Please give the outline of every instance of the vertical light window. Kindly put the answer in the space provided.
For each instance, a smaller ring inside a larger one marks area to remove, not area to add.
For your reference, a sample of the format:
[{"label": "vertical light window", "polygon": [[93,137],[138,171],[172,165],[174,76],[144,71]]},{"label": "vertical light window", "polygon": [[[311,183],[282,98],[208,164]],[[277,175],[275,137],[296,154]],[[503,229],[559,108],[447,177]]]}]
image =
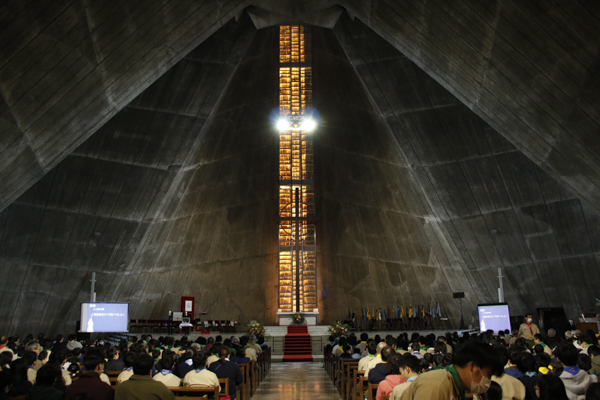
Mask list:
[{"label": "vertical light window", "polygon": [[287,25],[280,27],[280,67],[279,71],[280,85],[280,115],[289,121],[289,128],[280,129],[279,162],[279,307],[283,312],[312,311],[317,308],[316,251],[313,167],[313,143],[309,132],[302,129],[306,110],[312,106],[312,69],[310,63],[310,43],[308,30],[305,26]]}]

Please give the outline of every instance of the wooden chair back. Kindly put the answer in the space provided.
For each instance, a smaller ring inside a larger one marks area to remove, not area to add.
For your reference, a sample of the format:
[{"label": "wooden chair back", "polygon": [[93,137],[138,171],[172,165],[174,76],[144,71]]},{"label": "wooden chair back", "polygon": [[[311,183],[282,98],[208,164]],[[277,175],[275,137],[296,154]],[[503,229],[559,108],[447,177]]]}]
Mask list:
[{"label": "wooden chair back", "polygon": [[187,400],[195,397],[200,398],[209,394],[212,394],[214,399],[219,399],[220,386],[217,386],[213,388],[209,387],[176,387],[170,386],[167,388],[175,394],[176,398],[181,398]]},{"label": "wooden chair back", "polygon": [[376,395],[379,384],[373,384],[369,383],[368,386],[368,399],[370,400],[374,400],[376,399]]}]

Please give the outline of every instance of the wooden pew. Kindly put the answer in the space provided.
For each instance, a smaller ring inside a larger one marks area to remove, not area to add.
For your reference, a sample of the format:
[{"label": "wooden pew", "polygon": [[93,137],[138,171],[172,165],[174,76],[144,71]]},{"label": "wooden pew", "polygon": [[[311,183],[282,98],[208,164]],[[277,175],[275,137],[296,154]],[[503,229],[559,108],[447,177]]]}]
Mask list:
[{"label": "wooden pew", "polygon": [[238,386],[238,395],[240,400],[250,400],[250,384],[249,367],[249,363],[240,363],[238,365],[242,373],[244,380],[242,384]]},{"label": "wooden pew", "polygon": [[358,365],[358,360],[354,359],[338,359],[337,363],[338,367],[336,371],[338,380],[336,381],[336,385],[341,396],[343,400],[345,400],[347,384],[348,373],[348,369],[350,365]]},{"label": "wooden pew", "polygon": [[368,386],[368,400],[375,400],[377,391],[379,385],[377,384],[373,384],[369,383]]},{"label": "wooden pew", "polygon": [[344,393],[345,393],[345,396],[343,400],[345,400],[353,398],[353,393],[352,391],[355,385],[354,381],[353,380],[354,375],[354,371],[358,370],[358,363],[354,364],[352,364],[348,365],[346,378],[345,379],[346,385]]},{"label": "wooden pew", "polygon": [[105,371],[104,373],[108,376],[111,384],[111,386],[116,386],[118,377],[121,372],[122,371]]},{"label": "wooden pew", "polygon": [[219,400],[219,395],[220,387],[218,386],[213,388],[207,387],[176,387],[170,386],[166,387],[175,394],[175,398],[184,400],[201,399],[209,394],[213,394],[215,400]]},{"label": "wooden pew", "polygon": [[353,377],[354,386],[353,391],[353,400],[364,400],[364,393],[367,389],[368,382],[366,377],[364,376],[365,372],[364,370],[354,370]]}]

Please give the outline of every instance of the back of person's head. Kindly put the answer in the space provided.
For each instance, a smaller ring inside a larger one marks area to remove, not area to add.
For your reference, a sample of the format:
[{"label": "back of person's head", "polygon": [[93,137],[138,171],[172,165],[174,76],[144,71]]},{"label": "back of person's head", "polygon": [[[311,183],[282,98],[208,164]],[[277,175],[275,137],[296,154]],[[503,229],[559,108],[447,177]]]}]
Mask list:
[{"label": "back of person's head", "polygon": [[343,353],[351,353],[352,347],[350,344],[345,344],[347,345],[343,345],[342,348]]},{"label": "back of person's head", "polygon": [[435,344],[433,353],[441,353],[445,354],[447,348],[445,343],[443,342],[439,342],[439,341]]},{"label": "back of person's head", "polygon": [[221,347],[218,354],[219,354],[220,362],[222,365],[225,361],[225,359],[228,359],[230,355],[231,352],[229,348],[225,346],[221,346]]},{"label": "back of person's head", "polygon": [[362,333],[361,333],[360,337],[361,341],[366,342],[368,339],[368,334],[364,332]]},{"label": "back of person's head", "polygon": [[516,365],[519,359],[523,353],[522,351],[516,349],[512,349],[511,351],[510,349],[508,356],[509,356],[509,360],[511,363],[512,364]]},{"label": "back of person's head", "polygon": [[118,353],[118,349],[115,347],[111,347],[106,350],[107,355],[107,358],[110,360],[114,358]]},{"label": "back of person's head", "polygon": [[482,369],[487,367],[491,368],[492,374],[499,376],[503,373],[503,366],[500,361],[498,356],[491,346],[481,342],[473,341],[469,341],[459,348],[454,355],[454,364],[459,367],[464,368],[470,362]]},{"label": "back of person's head", "polygon": [[597,383],[593,383],[587,388],[586,392],[585,397],[586,400],[600,400],[600,383],[595,382]]},{"label": "back of person's head", "polygon": [[385,346],[381,351],[381,360],[387,362],[388,359],[391,355],[396,354],[395,349],[390,346]]},{"label": "back of person's head", "polygon": [[73,341],[77,339],[77,335],[75,334],[70,334],[68,338],[69,341]]},{"label": "back of person's head", "polygon": [[376,349],[377,354],[380,354],[383,349],[383,348],[387,347],[386,346],[385,342],[378,342]]},{"label": "back of person's head", "polygon": [[85,355],[84,356],[83,360],[83,364],[85,367],[86,371],[91,372],[95,370],[98,366],[98,365],[106,363],[105,362],[104,357],[103,357],[98,354],[94,352],[89,352]]},{"label": "back of person's head", "polygon": [[517,369],[524,374],[528,372],[537,372],[538,366],[537,368],[537,363],[534,356],[532,354],[528,353],[524,353],[519,359],[517,363]]},{"label": "back of person's head", "polygon": [[579,335],[577,339],[580,344],[581,344],[585,343],[589,345],[589,344],[593,344],[592,340],[589,336],[585,335]]},{"label": "back of person's head", "polygon": [[411,347],[411,348],[413,352],[418,351],[420,350],[420,346],[418,342],[413,342],[410,347]]},{"label": "back of person's head", "polygon": [[340,336],[338,343],[340,347],[348,343],[347,340],[347,338],[342,336],[341,338]]},{"label": "back of person's head", "polygon": [[540,391],[539,400],[568,400],[565,387],[563,382],[558,376],[554,375],[547,374],[539,377],[537,381],[537,385]]},{"label": "back of person's head", "polygon": [[587,372],[592,368],[592,363],[591,358],[587,355],[582,353],[578,355],[577,366],[581,369]]},{"label": "back of person's head", "polygon": [[357,342],[357,339],[355,335],[351,334],[348,338],[348,344],[352,346],[356,346]]},{"label": "back of person's head", "polygon": [[430,367],[430,363],[424,357],[423,359],[419,359],[419,373],[421,373],[429,371]]},{"label": "back of person's head", "polygon": [[540,333],[538,333],[534,335],[534,338],[540,341],[543,341],[543,335]]},{"label": "back of person's head", "polygon": [[214,344],[216,345],[213,345],[210,351],[212,354],[216,354],[218,357],[218,355],[220,352],[221,347],[223,347],[222,344],[218,343]]},{"label": "back of person's head", "polygon": [[556,348],[554,352],[555,356],[566,366],[576,366],[578,358],[579,352],[575,346],[570,343],[566,342],[561,342]]},{"label": "back of person's head", "polygon": [[200,369],[205,367],[206,365],[207,358],[205,353],[203,352],[197,352],[192,359],[193,365],[195,369]]},{"label": "back of person's head", "polygon": [[37,359],[38,355],[35,352],[31,351],[25,351],[22,357],[24,359],[27,361],[28,365],[29,366],[33,365]]},{"label": "back of person's head", "polygon": [[12,361],[13,355],[11,352],[5,351],[0,353],[0,368],[2,368],[2,370],[6,369],[6,367],[10,365],[11,361]]},{"label": "back of person's head", "polygon": [[124,354],[123,359],[123,363],[126,369],[134,366],[134,362],[136,357],[135,353],[131,352],[128,352]]},{"label": "back of person's head", "polygon": [[387,338],[386,336],[385,342],[387,345],[388,346],[393,347],[397,345],[397,340],[390,335]]},{"label": "back of person's head", "polygon": [[503,392],[501,386],[496,382],[492,381],[488,390],[484,393],[480,395],[480,399],[483,400],[502,400],[503,396]]},{"label": "back of person's head", "polygon": [[423,358],[430,364],[434,363],[433,362],[433,354],[426,352],[428,353],[423,354]]},{"label": "back of person's head", "polygon": [[55,382],[61,378],[61,371],[59,366],[55,364],[46,364],[40,368],[37,372],[36,379],[36,385],[43,386],[53,386]]},{"label": "back of person's head", "polygon": [[595,357],[599,355],[600,355],[600,347],[596,345],[592,345],[587,348],[587,352],[590,357]]},{"label": "back of person's head", "polygon": [[154,360],[151,355],[146,354],[142,354],[137,356],[134,362],[133,369],[134,374],[139,375],[149,375],[151,371],[154,364]]},{"label": "back of person's head", "polygon": [[446,364],[445,360],[445,356],[442,354],[436,354],[432,356],[432,362],[434,366],[440,367],[444,367]]},{"label": "back of person's head", "polygon": [[21,358],[16,360],[11,363],[9,377],[10,375],[10,381],[12,386],[17,386],[21,383],[27,381],[27,373],[29,365],[25,359]]},{"label": "back of person's head", "polygon": [[381,341],[381,339],[380,335],[376,334],[374,340],[378,343],[382,342]]},{"label": "back of person's head", "polygon": [[386,365],[390,374],[395,375],[401,374],[400,373],[400,361],[402,357],[401,355],[395,352],[387,358],[387,363]]},{"label": "back of person's head", "polygon": [[543,346],[538,344],[539,345],[535,345],[533,349],[533,352],[536,354],[544,353],[544,348]]},{"label": "back of person's head", "polygon": [[420,371],[420,360],[416,357],[408,353],[404,353],[406,354],[402,355],[400,360],[399,361],[399,368],[402,369],[409,368],[412,372],[419,373]]},{"label": "back of person's head", "polygon": [[222,341],[222,337],[221,335],[217,335],[215,339],[216,344],[217,343],[221,343]]},{"label": "back of person's head", "polygon": [[547,368],[551,363],[551,356],[545,353],[540,353],[542,354],[537,354],[535,357],[538,368],[545,367]]},{"label": "back of person's head", "polygon": [[[156,348],[152,350],[152,356],[154,359],[158,359],[161,355],[161,350],[157,348]],[[111,358],[110,356],[109,358]]]},{"label": "back of person's head", "polygon": [[174,359],[171,355],[171,353],[167,353],[161,358],[159,366],[160,364],[161,369],[166,370],[172,370],[174,365]]},{"label": "back of person's head", "polygon": [[493,344],[492,347],[496,353],[499,359],[499,361],[503,366],[507,364],[509,359],[509,352],[507,348],[500,344]]},{"label": "back of person's head", "polygon": [[368,354],[375,355],[377,352],[377,343],[374,341],[370,341],[367,345]]}]

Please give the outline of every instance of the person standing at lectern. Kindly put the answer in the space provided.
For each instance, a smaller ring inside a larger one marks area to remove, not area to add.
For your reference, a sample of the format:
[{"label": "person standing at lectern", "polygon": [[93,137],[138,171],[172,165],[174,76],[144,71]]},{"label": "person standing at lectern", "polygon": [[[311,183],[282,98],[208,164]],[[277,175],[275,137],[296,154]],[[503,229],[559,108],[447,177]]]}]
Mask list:
[{"label": "person standing at lectern", "polygon": [[527,344],[532,348],[535,346],[534,338],[535,340],[535,335],[541,333],[537,325],[533,324],[532,319],[532,313],[527,313],[525,317],[525,322],[521,324],[518,333],[520,337],[524,338]]}]

